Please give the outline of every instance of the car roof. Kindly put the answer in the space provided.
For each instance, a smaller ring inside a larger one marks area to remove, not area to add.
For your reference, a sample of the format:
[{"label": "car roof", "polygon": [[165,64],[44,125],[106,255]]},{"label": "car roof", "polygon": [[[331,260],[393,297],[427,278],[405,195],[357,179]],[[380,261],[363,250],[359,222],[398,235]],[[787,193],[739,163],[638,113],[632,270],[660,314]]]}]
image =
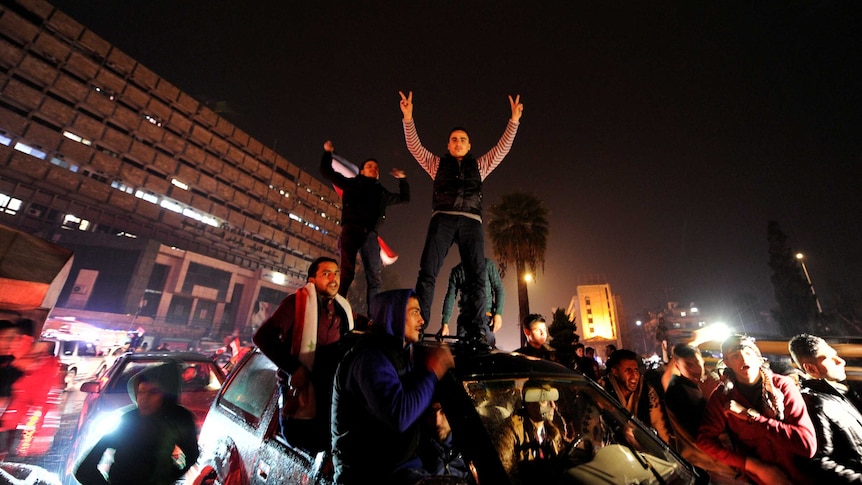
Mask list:
[{"label": "car roof", "polygon": [[[517,353],[498,350],[483,351],[473,349],[456,343],[449,346],[455,359],[455,365],[453,372],[462,380],[530,377],[539,374],[546,377],[583,378],[583,375],[558,363]],[[426,340],[419,345],[427,348],[443,345],[438,343]]]},{"label": "car roof", "polygon": [[150,351],[146,352],[142,352],[128,353],[124,354],[126,359],[133,360],[160,360],[170,358],[177,360],[188,362],[205,362],[212,363],[212,360],[208,356],[195,352],[157,351]]}]

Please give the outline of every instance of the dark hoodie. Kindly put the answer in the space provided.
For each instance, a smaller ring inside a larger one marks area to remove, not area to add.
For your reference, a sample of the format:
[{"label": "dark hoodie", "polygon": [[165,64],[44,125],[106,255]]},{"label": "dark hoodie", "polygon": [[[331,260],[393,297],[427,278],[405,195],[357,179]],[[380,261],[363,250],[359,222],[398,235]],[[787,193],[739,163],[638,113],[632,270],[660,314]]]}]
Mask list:
[{"label": "dark hoodie", "polygon": [[[178,403],[181,381],[178,360],[145,369],[130,379],[128,383],[128,391],[134,403],[133,407],[122,415],[120,423],[116,429],[100,439],[79,465],[75,477],[83,484],[132,484],[150,485],[171,484],[178,480],[198,459],[197,432],[193,414]],[[142,381],[152,383],[164,393],[164,401],[162,407],[152,415],[142,416],[137,407],[137,386]],[[106,449],[115,449],[114,456],[107,481],[96,467]],[[184,459],[176,460],[172,455],[176,445],[183,451]]]},{"label": "dark hoodie", "polygon": [[408,469],[421,469],[421,463],[416,454],[419,435],[419,420],[431,402],[437,380],[436,375],[422,365],[414,367],[410,357],[413,345],[405,345],[404,338],[407,305],[409,298],[416,296],[414,290],[392,290],[378,294],[372,305],[372,322],[367,333],[345,357],[338,369],[334,385],[332,411],[332,444],[336,483],[344,484],[365,483],[396,483],[393,477]]}]

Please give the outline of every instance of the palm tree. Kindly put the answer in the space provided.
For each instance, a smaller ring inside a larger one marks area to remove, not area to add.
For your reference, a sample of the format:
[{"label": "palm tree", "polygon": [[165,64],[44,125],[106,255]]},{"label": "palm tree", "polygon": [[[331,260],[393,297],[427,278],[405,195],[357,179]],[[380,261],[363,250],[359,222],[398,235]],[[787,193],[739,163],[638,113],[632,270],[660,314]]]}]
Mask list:
[{"label": "palm tree", "polygon": [[[529,306],[526,281],[527,269],[534,274],[540,266],[544,270],[544,260],[548,237],[548,211],[539,198],[532,194],[520,192],[516,192],[502,196],[501,201],[489,209],[489,220],[487,227],[494,254],[503,277],[509,264],[514,264],[516,269],[519,307],[519,326],[529,312]],[[521,331],[521,345],[525,345],[525,337]]]}]

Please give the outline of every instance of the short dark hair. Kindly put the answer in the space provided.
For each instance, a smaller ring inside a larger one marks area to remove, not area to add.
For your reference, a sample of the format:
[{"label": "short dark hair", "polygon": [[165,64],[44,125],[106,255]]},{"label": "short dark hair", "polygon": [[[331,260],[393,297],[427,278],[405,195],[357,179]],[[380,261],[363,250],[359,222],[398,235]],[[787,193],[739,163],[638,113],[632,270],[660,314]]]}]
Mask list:
[{"label": "short dark hair", "polygon": [[582,343],[577,343],[574,345],[574,349],[576,350],[580,348],[581,349],[585,349],[585,345]]},{"label": "short dark hair", "polygon": [[31,337],[35,337],[36,329],[36,322],[31,319],[27,318],[19,318],[15,323],[19,328],[22,334]]},{"label": "short dark hair", "polygon": [[330,262],[338,265],[338,261],[333,258],[325,256],[321,256],[314,260],[310,265],[308,270],[307,279],[308,280],[312,278],[316,275],[318,268],[322,263],[326,262]]},{"label": "short dark hair", "polygon": [[631,350],[625,349],[618,349],[611,354],[608,359],[606,363],[606,368],[611,369],[615,368],[624,360],[633,360],[640,365],[640,360],[637,354]]},{"label": "short dark hair", "polygon": [[680,343],[674,346],[672,350],[673,356],[679,358],[693,358],[701,354],[700,350],[698,348],[688,344]]},{"label": "short dark hair", "polygon": [[523,328],[528,329],[532,328],[533,323],[538,322],[546,323],[545,318],[540,314],[528,314],[523,321]]},{"label": "short dark hair", "polygon": [[373,158],[367,158],[362,164],[360,168],[360,170],[364,170],[365,166],[368,162],[372,162],[379,166],[380,165],[377,159]]},{"label": "short dark hair", "polygon": [[467,136],[469,142],[470,137],[471,139],[469,132],[466,128],[459,126],[455,126],[450,130],[449,135],[447,139],[451,139],[452,134],[456,131],[463,131]]},{"label": "short dark hair", "polygon": [[790,340],[788,345],[790,354],[795,364],[801,368],[803,362],[811,362],[818,353],[823,345],[828,345],[826,341],[820,337],[804,333],[795,336]]}]

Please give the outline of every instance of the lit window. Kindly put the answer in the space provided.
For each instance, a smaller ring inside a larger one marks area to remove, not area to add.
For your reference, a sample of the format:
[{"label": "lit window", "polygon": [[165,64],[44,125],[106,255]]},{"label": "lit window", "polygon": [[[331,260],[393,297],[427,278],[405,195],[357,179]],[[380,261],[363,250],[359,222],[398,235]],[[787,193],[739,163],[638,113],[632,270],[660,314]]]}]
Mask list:
[{"label": "lit window", "polygon": [[11,143],[11,138],[8,137],[4,135],[0,134],[0,144],[7,146],[9,146]]},{"label": "lit window", "polygon": [[63,222],[63,226],[69,228],[76,228],[83,231],[87,230],[90,224],[88,220],[80,218],[72,214],[66,214]]},{"label": "lit window", "polygon": [[686,312],[685,311],[681,311],[683,312],[680,312],[681,317],[685,317],[686,316]]},{"label": "lit window", "polygon": [[698,308],[696,307],[692,307],[690,310],[692,314],[697,314],[698,312]]},{"label": "lit window", "polygon": [[166,199],[161,201],[159,205],[163,208],[170,210],[177,213],[183,213],[183,207],[179,204],[175,202]]},{"label": "lit window", "polygon": [[147,193],[141,190],[137,190],[134,195],[138,198],[142,199],[146,201],[154,204],[158,204],[159,200],[157,196],[153,195],[154,194]]},{"label": "lit window", "polygon": [[14,149],[37,158],[44,160],[46,157],[46,153],[29,146],[20,142],[17,142]]},{"label": "lit window", "polygon": [[74,141],[81,143],[85,145],[89,146],[93,143],[91,141],[71,132],[67,131],[63,131],[63,136]]},{"label": "lit window", "polygon": [[175,178],[174,177],[171,181],[172,185],[173,185],[180,188],[184,190],[189,190],[189,185]]},{"label": "lit window", "polygon": [[12,215],[16,215],[22,206],[22,202],[20,199],[14,198],[0,192],[0,211]]}]

